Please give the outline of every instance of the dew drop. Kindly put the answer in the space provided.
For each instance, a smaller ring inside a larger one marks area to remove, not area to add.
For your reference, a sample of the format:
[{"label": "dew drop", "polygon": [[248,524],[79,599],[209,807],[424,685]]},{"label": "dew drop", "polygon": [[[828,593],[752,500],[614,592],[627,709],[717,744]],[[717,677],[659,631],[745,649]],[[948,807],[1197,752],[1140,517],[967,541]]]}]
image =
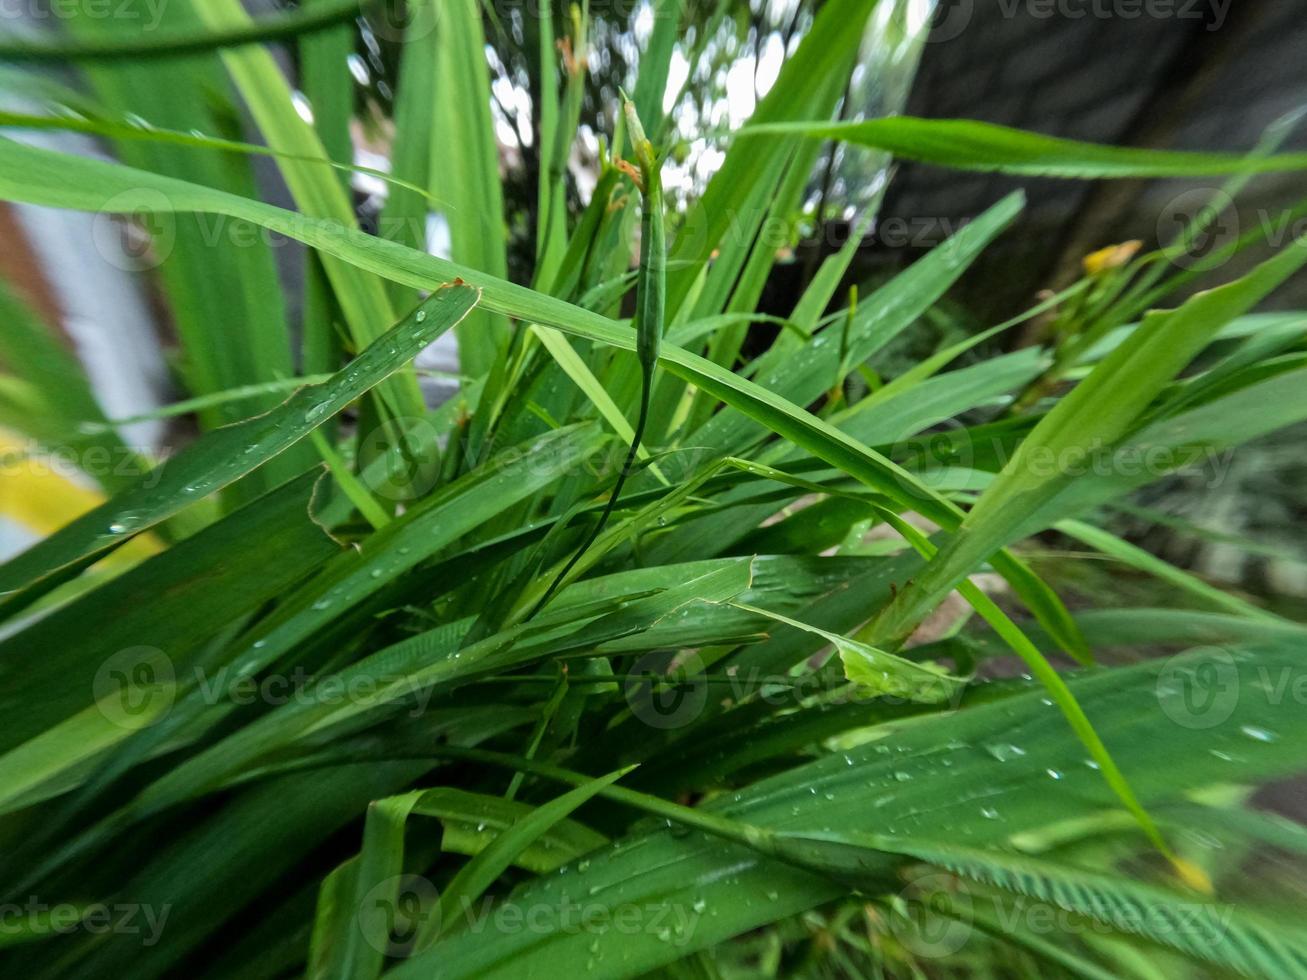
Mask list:
[{"label": "dew drop", "polygon": [[305,122],[311,124],[314,122],[314,115],[311,102],[303,92],[297,90],[292,92],[291,100],[294,108],[298,116]]},{"label": "dew drop", "polygon": [[1026,755],[1025,751],[1018,746],[1008,743],[997,743],[985,746],[985,751],[989,753],[992,757],[1001,762],[1005,762],[1010,759]]},{"label": "dew drop", "polygon": [[1187,829],[1182,832],[1186,838],[1193,841],[1198,844],[1209,849],[1216,850],[1223,849],[1224,845],[1220,839],[1212,835],[1202,831],[1193,829]]},{"label": "dew drop", "polygon": [[1262,742],[1268,743],[1276,741],[1278,737],[1277,734],[1267,729],[1249,725],[1245,725],[1240,728],[1240,732],[1245,736],[1251,739]]}]

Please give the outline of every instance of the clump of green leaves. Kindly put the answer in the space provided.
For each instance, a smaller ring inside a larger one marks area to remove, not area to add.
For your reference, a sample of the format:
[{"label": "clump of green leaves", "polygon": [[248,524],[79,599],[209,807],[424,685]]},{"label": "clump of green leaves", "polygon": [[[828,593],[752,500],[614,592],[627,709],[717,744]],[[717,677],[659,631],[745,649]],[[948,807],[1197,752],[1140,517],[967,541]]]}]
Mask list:
[{"label": "clump of green leaves", "polygon": [[[1299,661],[1304,627],[1163,562],[1105,530],[1098,518],[1148,482],[1307,417],[1303,318],[1258,316],[1256,306],[1307,262],[1307,244],[1293,241],[1246,275],[1179,302],[1166,299],[1195,276],[1170,264],[1174,250],[1098,254],[1081,283],[882,380],[865,366],[894,339],[910,333],[1023,208],[1021,194],[1006,197],[883,286],[840,299],[857,241],[827,257],[783,318],[757,313],[761,288],[781,257],[766,232],[799,211],[824,140],[947,166],[1079,179],[1227,174],[1235,192],[1256,172],[1307,170],[1301,155],[1180,154],[1090,146],[971,123],[897,117],[837,123],[873,0],[830,0],[818,9],[747,127],[721,139],[725,161],[688,212],[670,210],[662,194],[665,86],[683,11],[662,1],[625,110],[612,118],[592,195],[574,208],[563,185],[586,88],[587,10],[535,19],[540,161],[531,285],[506,278],[510,245],[483,52],[487,22],[476,0],[414,0],[402,54],[389,191],[378,236],[362,230],[347,193],[349,27],[330,3],[257,24],[232,0],[166,9],[167,30],[148,40],[86,15],[56,47],[3,53],[68,57],[80,67],[77,115],[3,116],[5,126],[90,131],[112,142],[116,163],[0,139],[0,199],[148,218],[161,254],[156,283],[177,324],[179,378],[203,433],[181,453],[134,479],[100,478],[105,500],[1,566],[0,803],[5,900],[45,903],[0,941],[6,966],[22,975],[337,977],[609,976],[910,975],[1016,958],[1031,971],[1098,976],[1208,969],[1267,976],[1307,975],[1307,941],[1275,901],[1216,903],[1259,843],[1302,854],[1302,828],[1261,815],[1230,789],[1300,771],[1301,712],[1258,685]],[[48,452],[121,443],[78,365],[14,299],[15,329],[3,335],[0,420]],[[1185,595],[1192,612],[1066,604],[1039,538],[1053,528]],[[465,376],[455,399],[429,410],[410,361],[446,330],[457,333]],[[212,236],[212,225],[263,228],[307,245],[299,304],[285,302],[267,240]],[[258,200],[248,160],[270,155],[295,201],[293,211]],[[957,360],[1039,315],[1049,344]],[[274,37],[298,45],[311,118],[267,46]],[[160,932],[98,929],[99,907],[149,910]],[[779,328],[769,348],[745,364],[741,341],[755,322]],[[422,250],[432,214],[450,225],[451,258]],[[1063,915],[1055,935],[1030,926],[1031,905]],[[1100,653],[1134,647],[1168,656],[1125,665]],[[254,131],[220,140],[243,103]],[[963,929],[958,943],[931,942],[939,925]]]}]

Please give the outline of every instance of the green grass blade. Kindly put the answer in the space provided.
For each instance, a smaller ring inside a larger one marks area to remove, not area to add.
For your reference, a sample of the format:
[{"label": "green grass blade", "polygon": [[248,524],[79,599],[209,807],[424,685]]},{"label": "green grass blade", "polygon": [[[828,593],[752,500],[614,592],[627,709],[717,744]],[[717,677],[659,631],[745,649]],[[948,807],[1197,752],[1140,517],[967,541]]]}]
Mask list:
[{"label": "green grass blade", "polygon": [[441,893],[438,920],[442,933],[452,930],[459,914],[471,911],[472,905],[517,858],[520,853],[577,809],[632,770],[633,765],[593,780],[538,807],[495,837],[494,841],[469,861]]},{"label": "green grass blade", "polygon": [[[40,320],[34,311],[0,280],[0,317],[6,325],[0,336],[0,363],[35,396],[36,404],[8,407],[8,398],[0,398],[0,424],[31,437],[48,450],[73,449],[76,458],[132,459],[133,455],[105,418],[79,360],[57,340],[51,327]],[[107,466],[87,474],[110,494],[121,488],[130,480],[117,466]]]},{"label": "green grass blade", "polygon": [[320,429],[314,429],[309,435],[317,452],[322,458],[343,493],[374,530],[380,530],[390,522],[391,518],[349,467]]},{"label": "green grass blade", "polygon": [[957,696],[966,683],[965,678],[955,677],[934,665],[915,662],[785,616],[736,601],[734,605],[819,636],[835,647],[844,666],[846,676],[864,695],[898,697],[926,703],[947,703]]},{"label": "green grass blade", "polygon": [[1195,576],[1104,530],[1082,521],[1066,520],[1055,525],[1056,529],[1110,557],[1168,583],[1202,600],[1204,604],[1237,615],[1279,622],[1280,618],[1228,592],[1208,584]]},{"label": "green grass blade", "polygon": [[[144,220],[152,242],[143,264],[155,267],[182,347],[177,371],[189,392],[198,396],[295,374],[286,307],[270,243],[244,222],[180,214],[166,219]],[[239,109],[217,54],[197,54],[180,61],[150,64],[125,61],[86,64],[83,72],[94,96],[92,106],[77,109],[93,120],[111,112],[101,106],[128,107],[139,117],[168,130],[230,134]],[[197,152],[182,146],[114,135],[117,157],[130,164],[238,194],[255,195],[257,186],[248,160]],[[226,494],[238,503],[310,466],[311,455],[298,451],[272,463],[264,472]],[[130,20],[96,17],[85,8],[66,23],[74,38],[111,41],[136,36]],[[158,30],[200,30],[204,27],[195,5],[161,6]],[[201,410],[199,423],[206,429],[237,421],[243,413],[222,405]],[[223,332],[212,330],[214,308],[227,311]],[[279,399],[267,397],[252,400],[253,411],[271,409]]]},{"label": "green grass blade", "polygon": [[959,530],[919,578],[882,613],[869,642],[885,642],[905,636],[934,604],[987,556],[1013,539],[1027,519],[1073,482],[1067,471],[1090,453],[1121,440],[1154,398],[1229,321],[1246,312],[1307,262],[1307,242],[1294,243],[1238,281],[1195,296],[1175,311],[1152,313],[1141,327],[1107,357],[1041,421],[971,510]]},{"label": "green grass blade", "polygon": [[247,24],[206,31],[172,29],[145,33],[135,37],[96,40],[54,41],[3,40],[0,44],[0,60],[11,62],[92,61],[134,60],[175,57],[224,48],[292,38],[328,29],[359,16],[361,6],[366,6],[369,0],[322,0],[287,12],[275,14]]},{"label": "green grass blade", "polygon": [[655,0],[652,8],[653,28],[647,45],[641,55],[636,83],[632,95],[638,117],[644,130],[658,140],[663,124],[663,104],[668,82],[671,61],[679,34],[684,5],[682,0]]},{"label": "green grass blade", "polygon": [[[793,153],[802,135],[797,134],[791,139],[741,141],[732,148],[710,182],[690,219],[689,228],[680,233],[670,258],[688,264],[669,275],[668,308],[674,320],[713,253],[726,243],[735,257],[718,265],[720,278],[732,278],[767,211],[767,207],[781,179],[785,162]],[[756,124],[831,114],[842,92],[865,26],[876,0],[834,0],[821,7],[810,30],[793,56],[786,59],[775,85],[758,106],[751,120]]]},{"label": "green grass blade", "polygon": [[[353,50],[356,30],[353,24],[344,23],[331,29],[300,37],[298,45],[300,56],[301,86],[312,107],[315,127],[329,159],[349,163],[353,160],[353,145],[349,127],[353,112],[354,98],[353,81],[349,72],[348,59]],[[331,0],[312,0],[306,5],[309,11],[324,12]]]},{"label": "green grass blade", "polygon": [[[434,29],[427,43],[433,43],[434,83],[440,99],[427,107],[431,114],[428,187],[446,203],[452,260],[498,278],[506,275],[505,224],[497,146],[490,108],[491,94],[479,0],[422,0],[439,5]],[[487,375],[508,346],[508,324],[501,315],[483,312],[473,316],[457,330],[461,369],[473,376]]]},{"label": "green grass blade", "polygon": [[583,360],[570,345],[565,336],[553,328],[533,324],[532,330],[562,369],[592,403],[601,416],[628,445],[635,443],[637,458],[644,460],[649,458],[648,450],[635,440],[634,431],[624,415]]},{"label": "green grass blade", "polygon": [[1307,169],[1307,154],[1299,153],[1251,157],[1245,155],[1110,147],[1052,137],[978,121],[954,119],[927,119],[899,116],[858,122],[830,123],[783,122],[748,125],[738,136],[808,137],[840,140],[890,152],[897,157],[958,169],[1001,172],[1029,176],[1077,178],[1149,178],[1209,176],[1226,174],[1283,172]]},{"label": "green grass blade", "polygon": [[[689,826],[714,834],[718,815],[736,829],[742,822],[778,834],[819,834],[825,828],[945,841],[966,821],[969,847],[999,847],[1014,835],[1084,813],[1090,799],[1110,807],[1114,798],[1084,766],[1084,749],[1035,692],[900,726],[881,739],[828,757],[695,807],[708,819]],[[656,830],[633,835],[625,846],[590,857],[588,867],[530,883],[506,899],[517,906],[557,902],[563,893],[583,892],[610,911],[624,903],[653,903],[686,910],[686,941],[672,944],[653,935],[576,934],[456,936],[396,969],[396,980],[427,976],[437,961],[448,979],[514,977],[526,955],[541,976],[566,976],[578,960],[594,959],[593,977],[619,977],[649,969],[849,893],[848,885],[763,857],[746,845],[724,843],[720,838]],[[1143,665],[1072,680],[1071,690],[1110,735],[1115,753],[1132,771],[1147,772],[1144,803],[1181,798],[1189,789],[1228,779],[1229,765],[1201,750],[1206,734],[1181,729],[1158,709],[1157,666]],[[1295,749],[1285,741],[1298,718],[1292,705],[1270,705],[1265,698],[1239,698],[1229,724],[1261,726],[1285,737],[1248,752],[1249,765],[1263,773],[1294,768]],[[1260,672],[1291,664],[1296,654],[1288,643],[1247,655],[1231,680],[1247,693],[1256,689]],[[901,890],[900,860],[886,854],[882,862],[887,895]],[[1050,770],[1079,787],[1079,792],[1051,792]],[[1206,661],[1199,653],[1174,661],[1170,669],[1193,670]],[[654,798],[649,807],[664,805],[666,819],[678,821],[684,809]],[[614,786],[603,795],[615,801],[631,790]],[[974,819],[983,806],[995,810],[994,819]],[[1177,731],[1194,750],[1177,752]],[[521,760],[500,759],[495,763],[517,769]],[[472,753],[478,760],[492,762],[491,754]],[[1182,695],[1176,695],[1169,708],[1180,708]]]},{"label": "green grass blade", "polygon": [[167,462],[126,491],[0,567],[0,593],[18,591],[59,570],[110,549],[244,475],[289,448],[351,402],[408,363],[425,346],[464,317],[477,302],[478,291],[463,285],[452,285],[434,294],[328,382],[302,388],[271,413],[216,431]]},{"label": "green grass blade", "polygon": [[[428,791],[414,809],[415,813],[440,819],[444,827],[442,851],[475,856],[504,831],[531,814],[534,808],[527,804],[501,797],[449,788]],[[513,855],[513,865],[538,874],[556,870],[559,866],[605,845],[608,838],[572,818],[555,822],[537,841]]]},{"label": "green grass blade", "polygon": [[[288,82],[268,51],[259,47],[224,50],[222,59],[268,144],[285,155],[278,158],[278,166],[300,210],[306,214],[330,219],[349,227],[355,223],[353,206],[348,194],[334,173],[298,158],[324,159],[329,157],[313,127],[298,114]],[[380,280],[328,255],[323,257],[324,269],[357,350],[379,337],[395,319],[387,292]],[[390,399],[396,414],[420,415],[424,407],[412,372],[404,371],[379,390],[382,397]],[[235,28],[248,23],[250,18],[236,0],[210,0],[197,9],[205,20],[213,28]]]},{"label": "green grass blade", "polygon": [[[1250,976],[1307,976],[1307,933],[1235,907],[1142,883],[1120,874],[1110,874],[1003,851],[964,847],[950,842],[894,839],[868,836],[864,845],[886,849],[936,865],[964,878],[1052,905],[1099,921],[1123,933],[1137,935],[1172,948],[1190,959]],[[841,837],[832,835],[832,858],[839,854]]]},{"label": "green grass blade", "polygon": [[[965,579],[958,584],[958,590],[978,613],[1026,664],[1034,678],[1046,688],[1076,735],[1085,746],[1100,770],[1105,781],[1158,849],[1174,861],[1174,854],[1161,835],[1153,819],[1139,802],[1134,791],[1066,683],[1040,651],[986,593]],[[938,554],[930,541],[907,522],[888,511],[882,511],[886,520],[929,561]]]},{"label": "green grass blade", "polygon": [[633,104],[628,101],[625,106],[628,127],[638,160],[641,190],[641,248],[636,299],[636,350],[641,372],[641,386],[637,420],[631,433],[629,449],[604,510],[571,559],[558,574],[550,588],[539,601],[532,614],[544,607],[568,574],[599,536],[613,510],[640,451],[653,390],[653,384],[665,323],[666,281],[666,258],[661,171],[661,163],[656,157],[654,148],[643,132]]}]

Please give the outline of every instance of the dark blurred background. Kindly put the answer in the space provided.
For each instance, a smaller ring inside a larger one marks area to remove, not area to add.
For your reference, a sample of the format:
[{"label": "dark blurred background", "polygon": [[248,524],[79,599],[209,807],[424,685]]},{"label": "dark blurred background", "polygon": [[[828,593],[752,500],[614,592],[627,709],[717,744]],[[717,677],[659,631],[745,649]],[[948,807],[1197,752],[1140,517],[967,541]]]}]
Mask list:
[{"label": "dark blurred background", "polygon": [[[1063,137],[1135,147],[1239,151],[1253,148],[1271,123],[1307,104],[1307,7],[1289,0],[1175,0],[1173,16],[1124,16],[1130,8],[1164,10],[1164,4],[1103,2],[1113,16],[1094,16],[1091,2],[1044,3],[1009,0],[940,0],[905,111],[912,115],[973,118]],[[1174,233],[1178,216],[1191,217],[1200,199],[1194,187],[1219,188],[1219,182],[1143,181],[1084,182],[1009,178],[904,164],[891,183],[882,213],[886,217],[930,216],[962,221],[1019,184],[1030,202],[1020,224],[991,251],[968,285],[968,298],[979,309],[1007,310],[1042,287],[1064,285],[1078,274],[1081,257],[1101,246],[1134,238],[1155,246],[1159,231]],[[1300,179],[1292,175],[1257,179],[1212,229],[1215,236],[1233,236],[1264,222],[1271,228],[1304,193]],[[1300,280],[1274,297],[1274,306],[1301,309],[1307,296],[1307,282]],[[1307,148],[1307,126],[1290,131],[1284,147]],[[1224,279],[1254,260],[1250,255],[1220,271]]]}]

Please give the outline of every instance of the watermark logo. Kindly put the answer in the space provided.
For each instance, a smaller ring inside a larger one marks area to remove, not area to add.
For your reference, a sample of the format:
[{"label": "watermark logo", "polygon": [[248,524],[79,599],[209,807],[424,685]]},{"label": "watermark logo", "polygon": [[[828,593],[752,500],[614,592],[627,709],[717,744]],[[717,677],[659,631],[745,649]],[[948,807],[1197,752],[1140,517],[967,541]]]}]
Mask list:
[{"label": "watermark logo", "polygon": [[357,912],[357,925],[364,940],[372,948],[390,958],[402,959],[417,955],[433,943],[439,932],[439,895],[434,885],[426,878],[419,875],[406,874],[390,877],[378,883],[364,895]]},{"label": "watermark logo", "polygon": [[1196,188],[1174,197],[1162,210],[1157,223],[1158,241],[1174,243],[1167,247],[1166,253],[1173,264],[1186,269],[1213,267],[1221,262],[1225,250],[1239,239],[1240,221],[1233,197],[1220,190]]},{"label": "watermark logo", "polygon": [[949,957],[959,952],[971,938],[973,912],[970,894],[960,889],[957,878],[942,872],[911,869],[907,873],[907,883],[894,906],[895,913],[890,919],[890,931],[903,946],[918,957],[932,959]]},{"label": "watermark logo", "polygon": [[121,192],[107,199],[92,221],[92,242],[98,254],[113,267],[129,272],[144,272],[158,267],[170,256],[176,244],[177,229],[169,198],[157,189],[141,187]]},{"label": "watermark logo", "polygon": [[960,36],[970,24],[974,15],[974,0],[940,0],[934,5],[927,27],[927,40],[932,43],[940,43],[952,40]]},{"label": "watermark logo", "polygon": [[364,17],[367,25],[376,38],[397,43],[419,41],[431,35],[438,25],[442,9],[449,0],[385,0],[385,2],[369,4]]},{"label": "watermark logo", "polygon": [[625,699],[633,715],[650,727],[665,730],[683,727],[692,723],[702,714],[707,700],[707,683],[703,676],[703,664],[699,657],[693,653],[679,659],[670,671],[665,666],[665,654],[651,653],[643,656],[635,663],[625,685]]},{"label": "watermark logo", "polygon": [[423,496],[435,487],[440,477],[442,455],[437,441],[438,431],[429,420],[417,417],[401,417],[388,420],[362,437],[359,443],[358,456],[364,463],[377,457],[388,454],[394,457],[394,465],[389,467],[383,479],[370,486],[372,492],[384,498],[397,501],[409,501]]},{"label": "watermark logo", "polygon": [[1173,721],[1185,728],[1201,730],[1219,726],[1228,720],[1237,706],[1240,696],[1239,670],[1230,651],[1217,647],[1209,647],[1194,651],[1182,657],[1171,658],[1164,665],[1157,678],[1156,693],[1163,712]]},{"label": "watermark logo", "polygon": [[[936,421],[929,430],[891,445],[888,456],[900,466],[890,474],[908,493],[917,493],[921,484],[936,489],[947,487],[957,474],[973,467],[976,461],[977,442],[962,422],[952,417]],[[921,428],[919,420],[914,420],[909,428]]]},{"label": "watermark logo", "polygon": [[113,724],[132,730],[147,727],[171,708],[176,691],[175,672],[172,660],[160,649],[148,646],[135,646],[118,651],[101,664],[93,680],[92,691],[97,708]]}]

